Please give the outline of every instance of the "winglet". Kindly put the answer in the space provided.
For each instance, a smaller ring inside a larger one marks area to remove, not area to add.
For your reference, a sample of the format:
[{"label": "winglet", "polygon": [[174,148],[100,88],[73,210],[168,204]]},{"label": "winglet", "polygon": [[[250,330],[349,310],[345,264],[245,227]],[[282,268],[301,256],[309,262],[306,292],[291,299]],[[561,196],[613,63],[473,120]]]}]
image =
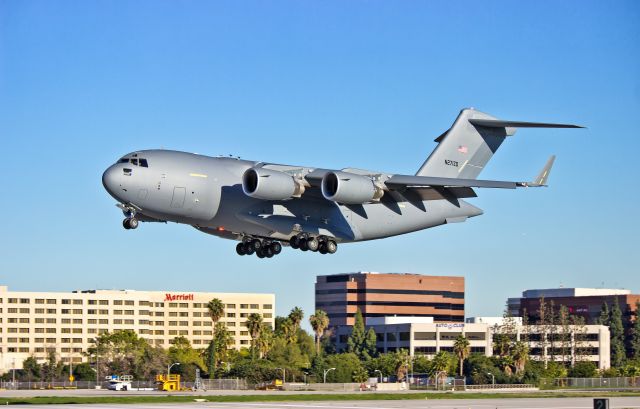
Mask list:
[{"label": "winglet", "polygon": [[530,182],[519,182],[517,186],[524,187],[548,187],[547,182],[550,172],[555,160],[556,156],[552,155],[548,160],[543,168],[534,180]]}]

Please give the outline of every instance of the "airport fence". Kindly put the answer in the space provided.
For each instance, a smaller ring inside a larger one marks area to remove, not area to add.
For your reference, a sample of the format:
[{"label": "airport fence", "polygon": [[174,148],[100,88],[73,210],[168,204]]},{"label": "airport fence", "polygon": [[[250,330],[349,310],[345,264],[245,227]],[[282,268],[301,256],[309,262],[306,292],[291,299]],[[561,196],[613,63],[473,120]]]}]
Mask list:
[{"label": "airport fence", "polygon": [[[32,389],[36,390],[59,389],[107,389],[109,385],[109,381],[102,381],[98,382],[92,381],[76,381],[72,382],[66,381],[57,382],[35,381],[16,381],[15,383],[11,381],[0,381],[0,389]],[[232,379],[201,379],[203,388],[207,390],[244,390],[249,389],[246,379],[234,378]],[[131,389],[156,389],[157,385],[155,381],[143,381],[131,381]],[[194,387],[194,382],[181,382],[182,388],[191,389]]]},{"label": "airport fence", "polygon": [[635,388],[640,387],[640,377],[618,377],[606,378],[601,377],[597,378],[566,378],[544,379],[542,382],[542,386],[549,386],[557,388]]}]

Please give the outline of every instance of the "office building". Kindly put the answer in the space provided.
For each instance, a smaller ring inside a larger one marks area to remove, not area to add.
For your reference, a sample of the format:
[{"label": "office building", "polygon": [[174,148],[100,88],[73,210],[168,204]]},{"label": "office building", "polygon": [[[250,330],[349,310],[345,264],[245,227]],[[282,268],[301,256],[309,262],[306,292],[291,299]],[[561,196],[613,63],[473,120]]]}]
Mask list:
[{"label": "office building", "polygon": [[608,303],[609,309],[616,301],[620,307],[624,322],[630,322],[636,311],[636,302],[640,301],[640,294],[631,294],[631,290],[617,289],[577,288],[558,288],[554,289],[537,289],[527,290],[522,293],[522,297],[516,298],[509,298],[507,302],[510,315],[524,317],[526,313],[529,324],[538,322],[540,306],[540,301],[543,297],[547,306],[553,303],[556,314],[561,305],[567,306],[568,314],[582,316],[587,324],[596,324],[604,302]]},{"label": "office building", "polygon": [[[431,358],[440,351],[454,353],[454,344],[457,337],[463,335],[469,340],[470,352],[489,356],[493,356],[493,336],[496,331],[500,331],[499,327],[486,323],[436,323],[429,319],[413,317],[405,322],[399,317],[382,317],[368,320],[370,325],[376,332],[378,352],[391,352],[401,349],[407,350],[411,356],[424,355]],[[607,326],[595,325],[541,328],[537,326],[521,326],[514,320],[515,340],[527,342],[530,349],[530,358],[534,360],[561,361],[572,363],[579,361],[592,361],[601,369],[610,368],[610,334]],[[341,325],[335,328],[336,345],[337,351],[346,351],[347,341],[352,331],[352,326]]]},{"label": "office building", "polygon": [[464,278],[455,276],[431,276],[416,274],[387,274],[371,272],[359,272],[354,273],[318,276],[315,286],[315,309],[322,309],[328,314],[331,327],[343,325],[353,325],[355,312],[359,309],[366,321],[371,318],[391,316],[404,317],[408,316],[423,317],[432,317],[435,322],[464,322]]}]

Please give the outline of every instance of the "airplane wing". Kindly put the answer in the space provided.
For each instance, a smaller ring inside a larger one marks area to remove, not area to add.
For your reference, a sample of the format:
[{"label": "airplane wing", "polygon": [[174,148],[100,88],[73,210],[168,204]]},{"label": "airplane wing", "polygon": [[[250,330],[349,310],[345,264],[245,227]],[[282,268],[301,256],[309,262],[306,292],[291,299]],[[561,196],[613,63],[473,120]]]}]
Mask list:
[{"label": "airplane wing", "polygon": [[442,187],[446,188],[453,187],[480,188],[491,188],[514,189],[518,187],[538,187],[547,186],[547,182],[550,171],[555,159],[555,154],[549,158],[549,159],[540,173],[533,181],[529,182],[498,181],[490,180],[465,179],[438,177],[422,176],[400,175],[394,175],[383,183],[390,189],[394,190],[429,187]]}]

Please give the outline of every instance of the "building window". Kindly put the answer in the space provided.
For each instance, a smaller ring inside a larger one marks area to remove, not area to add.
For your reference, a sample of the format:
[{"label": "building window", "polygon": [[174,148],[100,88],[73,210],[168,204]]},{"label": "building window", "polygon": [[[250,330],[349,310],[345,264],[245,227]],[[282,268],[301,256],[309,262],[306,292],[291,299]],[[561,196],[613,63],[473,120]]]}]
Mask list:
[{"label": "building window", "polygon": [[20,301],[21,304],[29,304],[30,302],[31,301],[27,298],[21,298]]},{"label": "building window", "polygon": [[84,302],[80,299],[74,299],[73,302],[74,305],[82,305],[83,303]]},{"label": "building window", "polygon": [[8,301],[8,303],[12,304],[16,304],[18,301],[18,299],[16,298],[9,298]]},{"label": "building window", "polygon": [[259,309],[259,304],[250,304],[250,308],[253,309]]},{"label": "building window", "polygon": [[273,317],[272,313],[264,313],[263,316],[265,318],[271,318]]},{"label": "building window", "polygon": [[35,311],[36,314],[44,314],[44,311],[46,311],[42,308],[36,308]]},{"label": "building window", "polygon": [[202,308],[202,303],[193,303],[193,308]]},{"label": "building window", "polygon": [[398,339],[396,339],[396,334],[394,333],[386,333],[387,338],[387,342],[394,342]]},{"label": "building window", "polygon": [[125,305],[128,306],[132,306],[134,305],[134,301],[132,300],[125,300]]},{"label": "building window", "polygon": [[83,320],[81,319],[73,319],[73,323],[76,324],[82,324]]},{"label": "building window", "polygon": [[263,304],[263,309],[273,309],[273,305],[271,304]]},{"label": "building window", "polygon": [[88,319],[88,324],[95,324],[93,325],[97,324],[97,319]]},{"label": "building window", "polygon": [[436,338],[436,333],[434,332],[415,332],[414,335],[414,340],[435,340]]},{"label": "building window", "polygon": [[46,302],[46,304],[55,304],[57,303],[56,299],[47,299]]},{"label": "building window", "polygon": [[247,304],[240,304],[240,308],[243,309],[248,309],[249,305]]},{"label": "building window", "polygon": [[44,304],[45,302],[45,300],[43,299],[35,299],[35,303],[38,304]]},{"label": "building window", "polygon": [[61,309],[61,314],[70,314],[71,312],[71,310],[69,309]]},{"label": "building window", "polygon": [[69,299],[62,299],[61,302],[61,304],[68,305],[66,304],[71,304],[71,300]]},{"label": "building window", "polygon": [[55,324],[56,322],[56,318],[47,318],[46,321],[46,323],[51,324]]},{"label": "building window", "polygon": [[103,306],[105,305],[109,305],[109,304],[108,300],[99,300],[99,305]]},{"label": "building window", "polygon": [[236,304],[226,304],[226,308],[230,309],[234,309],[236,308]]},{"label": "building window", "polygon": [[108,325],[108,319],[99,319],[99,324],[106,325]]},{"label": "building window", "polygon": [[179,315],[181,317],[188,317],[188,312],[180,312]]},{"label": "building window", "polygon": [[113,303],[113,305],[123,305],[123,300],[114,300]]},{"label": "building window", "polygon": [[177,308],[178,304],[179,303],[172,302],[170,304],[169,302],[169,307],[172,308]]},{"label": "building window", "polygon": [[114,319],[113,322],[114,325],[121,325],[122,323],[122,319]]},{"label": "building window", "polygon": [[440,335],[440,340],[455,340],[460,336],[463,334],[461,332],[441,332]]},{"label": "building window", "polygon": [[485,347],[473,347],[473,345],[470,349],[470,353],[486,354],[485,353]]},{"label": "building window", "polygon": [[202,313],[200,312],[193,312],[193,317],[201,317],[202,315]]}]

